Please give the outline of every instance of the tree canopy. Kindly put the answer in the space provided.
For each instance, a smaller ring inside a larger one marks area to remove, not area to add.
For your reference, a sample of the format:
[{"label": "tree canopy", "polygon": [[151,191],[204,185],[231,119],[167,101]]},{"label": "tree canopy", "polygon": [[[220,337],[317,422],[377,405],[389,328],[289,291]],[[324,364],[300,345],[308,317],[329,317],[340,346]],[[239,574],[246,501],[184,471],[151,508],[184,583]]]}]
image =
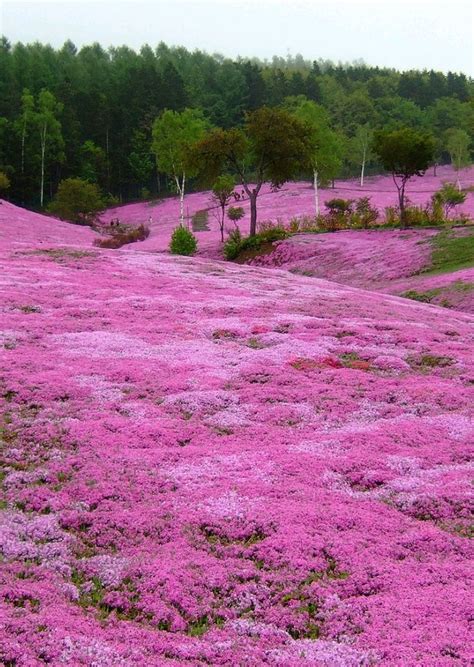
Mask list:
[{"label": "tree canopy", "polygon": [[374,141],[374,150],[379,156],[385,170],[391,173],[398,191],[401,222],[405,223],[405,189],[407,181],[415,176],[422,176],[432,163],[435,149],[435,143],[433,137],[425,132],[420,132],[406,127],[395,130],[376,131]]},{"label": "tree canopy", "polygon": [[257,220],[257,198],[264,183],[269,183],[273,189],[277,189],[300,172],[309,166],[312,147],[311,136],[306,125],[286,111],[281,109],[263,107],[248,114],[243,128],[226,130],[220,129],[213,130],[203,139],[197,143],[192,156],[193,162],[203,179],[210,182],[223,172],[228,171],[235,173],[249,198],[251,211],[250,235],[255,235]]},{"label": "tree canopy", "polygon": [[[473,82],[463,74],[428,71],[398,72],[392,69],[368,66],[361,62],[336,64],[327,60],[307,61],[300,55],[268,60],[231,59],[161,43],[155,47],[145,45],[137,51],[125,46],[105,48],[96,43],[77,48],[70,40],[57,50],[46,44],[12,44],[4,37],[0,42],[0,168],[11,180],[10,196],[12,200],[25,205],[39,206],[42,192],[45,202],[54,195],[60,181],[70,177],[93,179],[102,190],[124,200],[138,198],[143,188],[155,195],[167,187],[167,178],[158,165],[151,150],[153,122],[167,109],[179,113],[187,109],[199,109],[209,124],[224,129],[243,128],[247,114],[263,106],[277,107],[290,97],[303,97],[325,109],[329,129],[344,138],[343,147],[350,147],[358,127],[368,124],[372,130],[397,129],[401,126],[432,132],[439,144],[437,161],[442,164],[451,161],[446,144],[446,131],[452,128],[463,130],[469,137],[471,151],[474,138]],[[34,117],[39,113],[39,95],[46,90],[55,100],[54,114],[58,132],[48,130],[44,150],[44,182],[41,188],[42,156],[41,135]],[[356,175],[361,169],[345,150],[338,177]],[[380,169],[380,161],[374,159],[368,166],[373,171]]]}]

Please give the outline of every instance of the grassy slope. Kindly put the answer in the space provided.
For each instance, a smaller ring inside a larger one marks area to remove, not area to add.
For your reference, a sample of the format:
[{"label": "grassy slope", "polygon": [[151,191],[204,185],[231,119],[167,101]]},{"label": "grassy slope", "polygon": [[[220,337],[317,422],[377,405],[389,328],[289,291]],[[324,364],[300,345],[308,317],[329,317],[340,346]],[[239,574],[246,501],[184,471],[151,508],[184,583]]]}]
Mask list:
[{"label": "grassy slope", "polygon": [[432,266],[425,273],[436,274],[446,273],[473,267],[474,265],[474,227],[468,234],[461,236],[453,236],[452,232],[446,231],[439,233],[433,240]]}]

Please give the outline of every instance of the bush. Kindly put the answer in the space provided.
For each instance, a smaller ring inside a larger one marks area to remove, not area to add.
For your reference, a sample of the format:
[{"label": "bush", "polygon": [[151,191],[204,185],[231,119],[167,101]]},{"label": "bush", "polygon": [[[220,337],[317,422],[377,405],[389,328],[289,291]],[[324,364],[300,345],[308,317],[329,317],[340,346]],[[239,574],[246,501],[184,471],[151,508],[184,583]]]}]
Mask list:
[{"label": "bush", "polygon": [[259,227],[259,231],[256,236],[260,244],[264,242],[272,242],[278,240],[283,240],[289,236],[289,232],[281,221],[280,221],[275,224],[270,222],[264,222],[260,223]]},{"label": "bush", "polygon": [[170,252],[173,254],[189,256],[193,255],[197,249],[197,240],[190,230],[180,224],[173,232],[170,243]]},{"label": "bush", "polygon": [[239,228],[237,227],[230,232],[223,248],[224,254],[227,260],[232,260],[237,258],[241,249],[242,240],[242,236]]},{"label": "bush", "polygon": [[263,244],[285,239],[290,235],[289,232],[282,223],[274,224],[270,222],[264,222],[260,224],[259,231],[256,235],[243,238],[239,228],[237,227],[229,233],[228,239],[224,245],[224,254],[227,260],[231,260],[236,259],[240,253],[246,250],[258,250]]},{"label": "bush", "polygon": [[432,208],[444,209],[444,217],[446,220],[449,218],[450,212],[455,210],[456,206],[464,203],[468,193],[459,190],[455,183],[446,182],[432,197]]},{"label": "bush", "polygon": [[241,207],[229,207],[227,211],[227,215],[229,219],[230,220],[234,222],[238,221],[239,220],[245,215],[245,210]]},{"label": "bush", "polygon": [[407,206],[405,209],[405,226],[424,226],[434,224],[435,222],[432,217],[430,207],[412,206]]},{"label": "bush", "polygon": [[384,226],[395,226],[399,223],[400,219],[400,215],[398,207],[390,206],[385,208],[385,221]]},{"label": "bush", "polygon": [[79,178],[68,178],[60,183],[55,197],[49,206],[48,210],[62,219],[78,224],[91,225],[96,221],[98,213],[104,208],[105,204],[97,185]]},{"label": "bush", "polygon": [[333,232],[342,229],[346,228],[348,226],[343,217],[329,213],[325,215],[319,215],[317,219],[317,223],[319,231],[329,232]]},{"label": "bush", "polygon": [[150,229],[143,224],[137,227],[132,228],[120,225],[111,228],[110,235],[106,238],[94,240],[94,245],[103,248],[116,249],[130,243],[146,240],[150,233]]},{"label": "bush", "polygon": [[378,209],[370,204],[370,197],[362,197],[356,201],[355,210],[351,216],[351,224],[356,227],[368,228],[377,221],[379,213]]},{"label": "bush", "polygon": [[3,193],[7,191],[10,187],[10,180],[7,175],[2,171],[0,171],[0,193]]},{"label": "bush", "polygon": [[335,198],[324,202],[324,203],[330,214],[336,215],[339,214],[344,215],[352,213],[353,208],[354,200],[347,200],[340,198]]}]

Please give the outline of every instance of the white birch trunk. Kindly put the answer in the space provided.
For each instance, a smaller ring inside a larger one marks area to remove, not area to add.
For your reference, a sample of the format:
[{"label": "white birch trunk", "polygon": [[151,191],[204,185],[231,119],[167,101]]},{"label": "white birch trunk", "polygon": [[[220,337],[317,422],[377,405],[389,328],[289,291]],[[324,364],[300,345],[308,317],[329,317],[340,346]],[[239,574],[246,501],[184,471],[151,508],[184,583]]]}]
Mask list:
[{"label": "white birch trunk", "polygon": [[44,194],[44,178],[45,156],[46,136],[47,128],[45,124],[42,130],[41,135],[41,183],[40,200],[40,204],[43,208]]},{"label": "white birch trunk", "polygon": [[21,170],[22,176],[24,173],[24,163],[25,145],[26,127],[26,123],[25,121],[23,128],[21,140]]},{"label": "white birch trunk", "polygon": [[366,162],[366,149],[364,148],[362,159],[361,170],[360,183],[360,187],[363,187],[364,183],[365,166]]},{"label": "white birch trunk", "polygon": [[315,214],[317,218],[320,214],[319,201],[318,178],[318,172],[314,169],[313,174],[314,191],[315,209]]}]

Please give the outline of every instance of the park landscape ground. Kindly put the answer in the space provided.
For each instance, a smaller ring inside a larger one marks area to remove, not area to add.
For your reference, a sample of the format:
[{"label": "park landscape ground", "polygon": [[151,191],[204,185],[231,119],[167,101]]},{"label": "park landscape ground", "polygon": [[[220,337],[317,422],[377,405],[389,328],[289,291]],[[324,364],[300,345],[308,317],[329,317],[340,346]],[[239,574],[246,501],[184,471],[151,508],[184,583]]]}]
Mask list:
[{"label": "park landscape ground", "polygon": [[[176,218],[177,200],[135,204],[106,212],[104,222],[118,216],[123,222],[141,224],[153,217],[147,240],[113,251],[93,247],[95,232],[2,203],[0,207],[1,315],[0,431],[3,453],[2,496],[0,518],[1,594],[0,659],[7,666],[63,665],[326,665],[468,665],[473,657],[468,625],[472,616],[472,455],[474,440],[474,321],[471,291],[456,284],[472,284],[472,269],[461,265],[441,274],[431,267],[436,230],[359,231],[292,237],[249,266],[221,262],[217,225],[209,214],[209,231],[197,232],[201,253],[195,258],[171,257],[165,252]],[[303,183],[261,198],[260,218],[285,219],[311,212],[312,191]],[[450,302],[447,308],[386,293],[425,292],[448,285]],[[190,215],[209,206],[208,192],[187,196]],[[374,204],[381,206],[390,195],[374,192]],[[472,215],[473,194],[465,207]],[[452,234],[470,234],[463,227]]]}]

